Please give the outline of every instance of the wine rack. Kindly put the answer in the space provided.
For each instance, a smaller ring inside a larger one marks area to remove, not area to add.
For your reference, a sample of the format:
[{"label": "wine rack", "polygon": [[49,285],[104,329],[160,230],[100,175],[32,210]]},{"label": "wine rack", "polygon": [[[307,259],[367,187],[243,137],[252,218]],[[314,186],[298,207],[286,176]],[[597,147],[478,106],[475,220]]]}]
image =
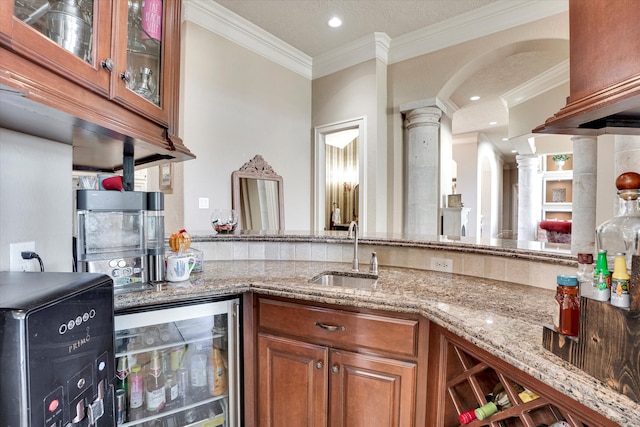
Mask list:
[{"label": "wine rack", "polygon": [[[491,393],[498,384],[502,386],[511,404],[483,420],[476,419],[464,425],[468,427],[533,427],[548,425],[563,420],[573,427],[596,427],[617,425],[596,412],[563,395],[556,390],[459,337],[439,327],[433,327],[430,341],[431,351],[437,351],[438,361],[439,369],[433,365],[430,369],[429,412],[433,422],[428,424],[448,427],[461,426],[460,414],[484,405],[491,400]],[[523,390],[534,393],[533,401],[519,394]]]}]

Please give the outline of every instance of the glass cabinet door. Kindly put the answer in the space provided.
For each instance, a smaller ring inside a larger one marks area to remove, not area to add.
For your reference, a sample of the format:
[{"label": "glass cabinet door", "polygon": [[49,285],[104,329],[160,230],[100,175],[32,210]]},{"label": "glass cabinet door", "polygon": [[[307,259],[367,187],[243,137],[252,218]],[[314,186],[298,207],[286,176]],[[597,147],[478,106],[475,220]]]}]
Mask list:
[{"label": "glass cabinet door", "polygon": [[168,0],[127,0],[115,4],[116,12],[116,22],[121,23],[121,28],[126,28],[126,33],[117,39],[114,56],[115,60],[114,78],[119,81],[114,81],[113,98],[131,109],[160,123],[166,123],[168,117],[164,107],[167,103],[165,91],[167,84],[164,67],[166,47],[164,41],[166,30],[165,25],[167,12],[173,13],[172,7],[175,2]]},{"label": "glass cabinet door", "polygon": [[14,14],[17,19],[30,26],[85,62],[92,63],[93,17],[94,13],[93,0],[56,0],[52,1],[44,0],[15,0]]},{"label": "glass cabinet door", "polygon": [[10,49],[61,75],[101,94],[108,95],[109,83],[109,72],[102,67],[102,61],[106,60],[110,53],[111,25],[110,2],[98,0],[3,0],[0,9],[2,15],[0,32],[8,36],[11,41]]},{"label": "glass cabinet door", "polygon": [[161,81],[160,76],[161,71],[160,62],[162,38],[163,5],[161,0],[128,0],[128,19],[126,76],[125,80],[127,88],[131,90],[141,97],[159,106],[160,95],[158,82]]}]

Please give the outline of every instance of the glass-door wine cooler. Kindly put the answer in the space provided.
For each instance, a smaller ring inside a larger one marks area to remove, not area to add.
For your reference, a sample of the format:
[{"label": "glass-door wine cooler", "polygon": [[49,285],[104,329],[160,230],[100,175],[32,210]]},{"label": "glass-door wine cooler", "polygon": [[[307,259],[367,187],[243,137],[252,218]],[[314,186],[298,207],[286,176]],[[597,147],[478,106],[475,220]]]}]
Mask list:
[{"label": "glass-door wine cooler", "polygon": [[117,426],[172,427],[188,426],[193,427],[234,427],[240,424],[239,415],[239,299],[230,299],[221,301],[193,303],[158,307],[145,307],[143,311],[127,311],[115,312],[115,340],[117,383],[115,395]]}]

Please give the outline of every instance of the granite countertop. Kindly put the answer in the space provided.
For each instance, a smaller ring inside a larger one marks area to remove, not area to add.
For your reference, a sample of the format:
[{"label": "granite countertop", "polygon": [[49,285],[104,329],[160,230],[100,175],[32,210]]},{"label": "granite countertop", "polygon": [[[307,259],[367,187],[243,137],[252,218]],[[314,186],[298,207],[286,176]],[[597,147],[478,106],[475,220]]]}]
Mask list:
[{"label": "granite countertop", "polygon": [[640,405],[607,387],[604,383],[586,374],[542,347],[542,325],[552,323],[554,291],[492,280],[430,271],[380,266],[377,286],[369,289],[353,289],[310,284],[309,280],[323,271],[350,271],[350,264],[300,261],[206,261],[203,272],[192,275],[192,282],[166,283],[159,284],[152,290],[116,295],[115,302],[116,310],[205,297],[239,294],[246,291],[310,301],[399,312],[418,313],[556,389],[575,400],[601,413],[622,426],[636,427],[640,418]]}]

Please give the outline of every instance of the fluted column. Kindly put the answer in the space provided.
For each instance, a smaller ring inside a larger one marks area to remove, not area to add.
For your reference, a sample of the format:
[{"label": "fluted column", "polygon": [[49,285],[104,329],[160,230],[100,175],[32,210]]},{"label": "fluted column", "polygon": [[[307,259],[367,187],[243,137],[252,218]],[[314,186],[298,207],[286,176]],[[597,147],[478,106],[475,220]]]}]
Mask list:
[{"label": "fluted column", "polygon": [[537,240],[537,228],[541,219],[542,201],[542,178],[539,165],[540,161],[537,155],[532,154],[530,155],[520,155],[516,156],[518,168],[518,240],[527,241],[532,241]]},{"label": "fluted column", "polygon": [[407,184],[405,212],[405,233],[412,234],[439,235],[439,132],[442,110],[436,107],[416,108],[406,112],[406,126],[408,135],[407,154]]},{"label": "fluted column", "polygon": [[594,253],[595,247],[596,214],[597,162],[597,138],[590,136],[576,136],[571,139],[573,143],[573,184],[571,249],[573,254],[584,253]]}]

